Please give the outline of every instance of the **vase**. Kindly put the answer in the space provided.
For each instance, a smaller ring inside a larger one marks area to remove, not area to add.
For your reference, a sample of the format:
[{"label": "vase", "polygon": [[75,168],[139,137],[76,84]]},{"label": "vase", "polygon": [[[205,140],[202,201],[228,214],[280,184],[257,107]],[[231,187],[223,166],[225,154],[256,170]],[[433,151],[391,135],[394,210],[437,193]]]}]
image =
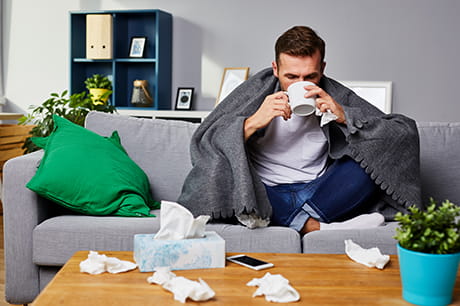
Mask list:
[{"label": "vase", "polygon": [[404,299],[409,302],[417,305],[436,306],[447,305],[451,303],[460,259],[460,253],[448,254],[431,254],[418,252],[409,250],[402,247],[398,244],[397,248],[399,261],[402,287],[402,294]]},{"label": "vase", "polygon": [[137,107],[149,107],[153,105],[153,99],[150,94],[147,88],[148,88],[148,84],[147,80],[135,80],[133,83],[133,90],[131,100],[132,105],[136,106]]}]

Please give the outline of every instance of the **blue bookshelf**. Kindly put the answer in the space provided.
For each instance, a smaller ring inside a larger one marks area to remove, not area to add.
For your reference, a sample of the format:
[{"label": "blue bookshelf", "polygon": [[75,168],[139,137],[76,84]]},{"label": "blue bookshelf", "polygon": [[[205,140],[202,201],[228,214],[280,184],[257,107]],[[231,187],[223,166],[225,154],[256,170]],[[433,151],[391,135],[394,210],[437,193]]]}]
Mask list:
[{"label": "blue bookshelf", "polygon": [[[113,84],[113,93],[109,102],[120,109],[171,110],[172,48],[172,14],[159,10],[119,10],[115,11],[70,11],[70,90],[72,94],[86,90],[84,83],[85,79],[95,74],[103,74],[109,76]],[[86,18],[87,14],[110,14],[112,18],[112,39],[113,57],[109,59],[86,59]],[[149,85],[148,89],[154,100],[152,107],[136,107],[130,103],[133,87],[133,83],[136,79],[147,80]],[[129,52],[131,37],[147,37],[143,58],[129,58]]]}]

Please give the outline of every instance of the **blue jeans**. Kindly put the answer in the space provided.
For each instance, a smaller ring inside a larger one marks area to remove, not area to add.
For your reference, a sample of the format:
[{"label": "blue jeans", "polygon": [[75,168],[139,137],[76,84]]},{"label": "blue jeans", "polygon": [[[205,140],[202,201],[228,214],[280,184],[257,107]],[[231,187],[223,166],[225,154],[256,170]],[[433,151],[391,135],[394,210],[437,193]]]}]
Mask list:
[{"label": "blue jeans", "polygon": [[321,222],[330,223],[349,213],[363,204],[369,199],[376,189],[376,185],[365,171],[351,158],[345,157],[333,163],[322,176],[310,182],[305,183],[282,184],[274,186],[265,186],[273,210],[272,219],[272,225],[288,226],[300,231],[307,220],[311,217]]}]

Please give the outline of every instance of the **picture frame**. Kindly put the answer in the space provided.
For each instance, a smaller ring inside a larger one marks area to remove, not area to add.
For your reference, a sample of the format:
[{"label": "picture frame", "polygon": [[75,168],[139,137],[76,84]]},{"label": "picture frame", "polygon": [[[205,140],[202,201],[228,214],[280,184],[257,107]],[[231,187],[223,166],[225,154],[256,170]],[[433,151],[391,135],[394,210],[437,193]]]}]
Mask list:
[{"label": "picture frame", "polygon": [[339,81],[344,85],[352,90],[359,96],[364,99],[378,108],[383,112],[387,114],[391,113],[392,109],[392,81]]},{"label": "picture frame", "polygon": [[246,80],[248,79],[249,73],[249,67],[228,67],[224,69],[219,91],[217,96],[215,105],[219,104],[222,100],[226,98],[233,90]]},{"label": "picture frame", "polygon": [[146,44],[147,37],[132,37],[131,40],[129,52],[129,57],[137,58],[141,58],[144,56],[144,52]]},{"label": "picture frame", "polygon": [[193,98],[194,88],[188,87],[179,87],[177,90],[176,101],[175,106],[175,110],[191,110],[192,106]]}]

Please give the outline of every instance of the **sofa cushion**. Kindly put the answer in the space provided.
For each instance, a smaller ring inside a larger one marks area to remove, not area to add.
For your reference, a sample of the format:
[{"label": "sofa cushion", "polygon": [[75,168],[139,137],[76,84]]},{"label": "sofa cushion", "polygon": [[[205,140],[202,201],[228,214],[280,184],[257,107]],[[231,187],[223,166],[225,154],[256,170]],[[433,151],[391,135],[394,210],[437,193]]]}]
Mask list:
[{"label": "sofa cushion", "polygon": [[[36,227],[33,232],[33,262],[38,265],[53,266],[62,265],[78,250],[121,251],[132,251],[134,244],[134,234],[147,234],[156,233],[160,227],[160,218],[130,218],[118,217],[74,216],[66,215],[47,219]],[[254,229],[249,229],[243,226],[237,225],[215,223],[206,225],[206,231],[215,231],[226,241],[226,252],[265,252],[288,253],[301,253],[301,248],[300,236],[296,231],[286,227],[273,227]],[[158,209],[151,212],[160,217]]]},{"label": "sofa cushion", "polygon": [[262,252],[277,253],[301,253],[301,245],[300,234],[296,231],[288,227],[272,226],[261,228],[250,229],[244,226],[240,225],[217,223],[211,223],[206,226],[206,230],[217,232],[226,242],[226,252],[249,252],[258,253]]},{"label": "sofa cushion", "polygon": [[393,237],[397,226],[397,222],[390,222],[385,225],[370,229],[331,230],[316,231],[306,234],[302,239],[303,253],[310,253],[341,254],[345,254],[345,246],[344,242],[346,239],[350,239],[362,247],[368,249],[366,248],[378,247],[383,254],[396,254],[396,241]]},{"label": "sofa cushion", "polygon": [[[145,234],[157,232],[160,227],[160,218],[132,218],[108,216],[101,217],[96,216],[68,215],[64,215],[48,219],[36,226],[33,232],[33,262],[38,265],[61,266],[77,251],[82,250],[109,251],[132,251],[134,242],[133,238],[135,234]],[[160,210],[154,210],[152,213],[159,216]]]},{"label": "sofa cushion", "polygon": [[128,154],[146,173],[149,179],[154,199],[158,201],[165,200],[172,201],[176,201],[179,195],[186,176],[191,169],[190,155],[189,146],[192,135],[198,124],[183,121],[154,119],[146,119],[110,114],[99,112],[91,112],[87,115],[85,126],[89,129],[101,135],[106,136],[110,135],[113,131],[115,127],[120,136],[122,144]]},{"label": "sofa cushion", "polygon": [[106,138],[86,129],[54,114],[55,129],[48,138],[39,138],[38,144],[44,147],[45,154],[36,173],[26,186],[41,195],[77,212],[94,215],[149,216],[150,209],[160,206],[153,201],[150,192],[148,179],[143,170],[131,160],[122,147],[117,132]]},{"label": "sofa cushion", "polygon": [[460,206],[460,189],[458,185],[460,170],[459,154],[460,150],[460,123],[439,123],[435,122],[423,123],[418,123],[418,127],[420,138],[421,185],[422,189],[422,195],[424,203],[427,204],[430,197],[433,197],[438,203],[447,199]]}]

